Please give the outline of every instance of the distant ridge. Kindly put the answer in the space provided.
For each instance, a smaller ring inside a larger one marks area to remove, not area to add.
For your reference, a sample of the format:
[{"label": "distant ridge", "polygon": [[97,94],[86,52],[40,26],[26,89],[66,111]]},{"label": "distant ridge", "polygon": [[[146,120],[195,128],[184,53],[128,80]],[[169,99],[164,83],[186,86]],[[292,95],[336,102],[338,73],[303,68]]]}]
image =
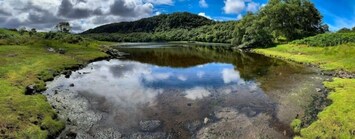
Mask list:
[{"label": "distant ridge", "polygon": [[168,31],[174,29],[191,29],[206,25],[210,25],[215,23],[214,21],[198,15],[186,12],[177,12],[179,13],[167,14],[163,14],[156,16],[151,17],[142,19],[136,21],[128,22],[113,23],[97,27],[86,31],[82,33],[84,34],[97,33],[125,33],[142,32],[146,32],[148,33],[153,32],[157,32]]}]

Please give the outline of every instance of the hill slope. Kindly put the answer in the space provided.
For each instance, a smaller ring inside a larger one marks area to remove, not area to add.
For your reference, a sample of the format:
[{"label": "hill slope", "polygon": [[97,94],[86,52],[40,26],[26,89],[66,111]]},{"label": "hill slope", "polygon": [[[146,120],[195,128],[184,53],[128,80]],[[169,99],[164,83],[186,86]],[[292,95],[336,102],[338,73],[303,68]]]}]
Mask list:
[{"label": "hill slope", "polygon": [[141,19],[137,21],[129,22],[114,23],[101,26],[100,26],[96,28],[85,31],[83,34],[95,33],[123,33],[144,32],[148,32],[146,33],[155,32],[168,31],[172,29],[190,29],[195,28],[206,25],[210,25],[214,23],[215,22],[204,17],[189,13],[185,12],[180,12],[182,13],[164,14],[152,17]]}]

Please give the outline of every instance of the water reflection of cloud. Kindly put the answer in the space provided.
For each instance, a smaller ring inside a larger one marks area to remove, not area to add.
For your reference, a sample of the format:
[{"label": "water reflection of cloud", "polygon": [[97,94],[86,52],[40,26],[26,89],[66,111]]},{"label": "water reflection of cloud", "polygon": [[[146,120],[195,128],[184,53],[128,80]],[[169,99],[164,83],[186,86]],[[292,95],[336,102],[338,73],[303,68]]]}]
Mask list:
[{"label": "water reflection of cloud", "polygon": [[172,73],[153,73],[151,74],[147,74],[146,77],[144,77],[146,80],[150,82],[160,80],[165,80],[171,77],[172,75]]},{"label": "water reflection of cloud", "polygon": [[196,88],[189,89],[184,92],[186,94],[185,96],[186,98],[194,100],[199,99],[203,99],[203,98],[208,96],[212,93],[205,88],[201,87],[194,87]]},{"label": "water reflection of cloud", "polygon": [[235,69],[223,69],[222,71],[222,75],[224,83],[228,84],[234,82],[238,82],[240,80],[240,76],[239,72],[234,70]]},{"label": "water reflection of cloud", "polygon": [[197,72],[197,77],[199,78],[203,78],[203,77],[205,74],[206,73],[202,71],[198,71],[200,72]]},{"label": "water reflection of cloud", "polygon": [[186,81],[188,78],[186,76],[182,75],[178,75],[177,78],[182,81]]},{"label": "water reflection of cloud", "polygon": [[[89,92],[99,96],[103,96],[112,101],[116,104],[121,107],[131,107],[140,104],[153,103],[156,95],[162,91],[162,90],[151,89],[144,86],[141,81],[141,77],[147,75],[152,76],[150,69],[147,65],[141,64],[137,64],[133,62],[125,62],[123,63],[120,61],[113,60],[109,62],[104,62],[92,63],[96,67],[94,71],[80,78],[70,78],[69,81],[75,84],[74,89],[79,92]],[[90,66],[80,71],[91,69]],[[96,78],[98,77],[106,77],[104,78]],[[162,75],[158,75],[157,77],[161,76]]]},{"label": "water reflection of cloud", "polygon": [[119,107],[134,107],[141,104],[155,104],[155,100],[157,95],[173,88],[181,90],[181,93],[185,94],[185,97],[192,100],[201,99],[215,93],[224,94],[229,94],[243,88],[253,90],[255,90],[259,87],[252,83],[245,84],[244,80],[240,78],[239,72],[234,70],[233,66],[228,64],[220,64],[216,63],[201,65],[195,67],[183,69],[178,69],[166,67],[158,67],[154,65],[145,64],[131,61],[112,60],[106,61],[94,62],[87,67],[81,70],[76,72],[68,79],[67,84],[74,83],[75,85],[74,89],[79,92],[88,92],[92,95],[103,97],[113,102]]}]

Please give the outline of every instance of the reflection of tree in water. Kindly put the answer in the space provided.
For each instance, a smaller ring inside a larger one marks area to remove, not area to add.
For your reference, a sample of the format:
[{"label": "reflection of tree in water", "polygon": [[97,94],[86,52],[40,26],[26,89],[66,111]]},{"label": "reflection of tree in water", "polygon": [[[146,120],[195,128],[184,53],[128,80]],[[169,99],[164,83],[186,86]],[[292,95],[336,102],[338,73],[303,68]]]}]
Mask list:
[{"label": "reflection of tree in water", "polygon": [[241,77],[246,80],[255,80],[259,77],[267,75],[270,72],[277,72],[275,71],[270,71],[270,69],[276,69],[274,67],[282,66],[287,69],[291,71],[297,70],[293,66],[284,62],[279,60],[266,57],[258,54],[242,52],[238,50],[232,50],[219,47],[215,46],[198,46],[194,47],[182,48],[183,47],[175,48],[157,48],[153,49],[149,48],[144,49],[128,48],[118,49],[121,51],[129,53],[131,55],[126,56],[127,59],[139,61],[140,62],[152,64],[160,66],[165,66],[177,68],[186,68],[213,62],[228,63],[235,65],[235,70],[239,71]]}]

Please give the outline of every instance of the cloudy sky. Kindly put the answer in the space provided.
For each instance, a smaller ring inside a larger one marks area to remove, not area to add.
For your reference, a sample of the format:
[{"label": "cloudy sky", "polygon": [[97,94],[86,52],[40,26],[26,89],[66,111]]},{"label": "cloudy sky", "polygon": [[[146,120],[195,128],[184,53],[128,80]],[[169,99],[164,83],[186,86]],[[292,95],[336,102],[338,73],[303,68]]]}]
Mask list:
[{"label": "cloudy sky", "polygon": [[[247,11],[256,12],[263,4],[267,3],[267,0],[0,0],[0,27],[11,28],[17,28],[21,27],[36,28],[40,30],[51,30],[55,24],[61,21],[69,21],[73,27],[74,32],[79,32],[101,25],[113,22],[128,21],[136,20],[142,18],[167,13],[186,11],[190,12],[216,20],[237,20],[242,18]],[[323,0],[311,0],[321,12],[324,17],[324,21],[331,27],[331,30],[336,30],[343,27],[351,27],[355,26],[355,0],[330,0],[326,2]]]}]

